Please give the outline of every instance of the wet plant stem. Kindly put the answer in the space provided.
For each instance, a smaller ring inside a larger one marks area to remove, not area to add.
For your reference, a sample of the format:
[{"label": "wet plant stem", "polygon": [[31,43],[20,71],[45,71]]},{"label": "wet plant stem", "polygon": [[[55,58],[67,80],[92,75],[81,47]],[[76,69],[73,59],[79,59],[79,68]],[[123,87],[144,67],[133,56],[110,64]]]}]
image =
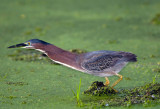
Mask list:
[{"label": "wet plant stem", "polygon": [[76,98],[77,104],[79,107],[82,107],[83,105],[82,101],[80,99],[80,94],[81,82],[81,77],[80,79],[79,86],[76,91],[76,93],[72,90],[73,93],[75,98]]}]

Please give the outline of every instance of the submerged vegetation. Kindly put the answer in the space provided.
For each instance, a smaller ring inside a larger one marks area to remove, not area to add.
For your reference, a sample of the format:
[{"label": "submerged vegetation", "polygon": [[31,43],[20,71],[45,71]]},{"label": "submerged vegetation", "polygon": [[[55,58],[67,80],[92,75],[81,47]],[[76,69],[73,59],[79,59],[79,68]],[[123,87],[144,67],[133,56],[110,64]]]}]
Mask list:
[{"label": "submerged vegetation", "polygon": [[19,86],[28,85],[28,83],[22,82],[7,82],[5,83],[9,85],[13,85],[17,86],[18,85]]}]

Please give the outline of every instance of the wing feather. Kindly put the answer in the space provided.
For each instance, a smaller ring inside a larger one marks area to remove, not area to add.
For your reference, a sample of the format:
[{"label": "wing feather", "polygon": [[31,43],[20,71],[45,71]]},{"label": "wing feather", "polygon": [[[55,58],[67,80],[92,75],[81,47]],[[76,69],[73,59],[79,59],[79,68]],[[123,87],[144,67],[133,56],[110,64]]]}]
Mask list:
[{"label": "wing feather", "polygon": [[118,61],[123,57],[120,55],[103,54],[102,54],[97,56],[94,56],[94,55],[89,58],[83,62],[82,62],[81,66],[82,64],[82,68],[83,68],[90,72],[101,72],[106,71],[104,70],[112,67],[118,62],[116,61]]}]

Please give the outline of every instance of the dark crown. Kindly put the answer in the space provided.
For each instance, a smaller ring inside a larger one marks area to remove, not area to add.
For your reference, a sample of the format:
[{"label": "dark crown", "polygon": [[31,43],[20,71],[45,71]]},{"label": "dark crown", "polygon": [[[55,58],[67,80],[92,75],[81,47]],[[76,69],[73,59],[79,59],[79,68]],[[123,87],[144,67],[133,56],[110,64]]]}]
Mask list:
[{"label": "dark crown", "polygon": [[36,43],[41,43],[46,45],[50,43],[47,43],[47,42],[37,39],[30,39],[32,40],[28,40],[27,42]]}]

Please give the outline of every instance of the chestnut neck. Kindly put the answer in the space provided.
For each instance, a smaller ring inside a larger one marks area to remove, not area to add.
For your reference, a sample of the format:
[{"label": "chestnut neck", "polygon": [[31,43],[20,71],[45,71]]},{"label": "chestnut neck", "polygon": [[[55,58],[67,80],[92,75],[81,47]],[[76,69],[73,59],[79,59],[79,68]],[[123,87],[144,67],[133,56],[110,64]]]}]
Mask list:
[{"label": "chestnut neck", "polygon": [[52,60],[58,63],[62,64],[66,66],[77,70],[81,70],[81,66],[80,68],[78,61],[77,63],[78,54],[72,53],[68,51],[62,49],[54,45],[50,44],[44,46],[42,46],[44,47],[39,49],[45,51],[46,55]]}]

